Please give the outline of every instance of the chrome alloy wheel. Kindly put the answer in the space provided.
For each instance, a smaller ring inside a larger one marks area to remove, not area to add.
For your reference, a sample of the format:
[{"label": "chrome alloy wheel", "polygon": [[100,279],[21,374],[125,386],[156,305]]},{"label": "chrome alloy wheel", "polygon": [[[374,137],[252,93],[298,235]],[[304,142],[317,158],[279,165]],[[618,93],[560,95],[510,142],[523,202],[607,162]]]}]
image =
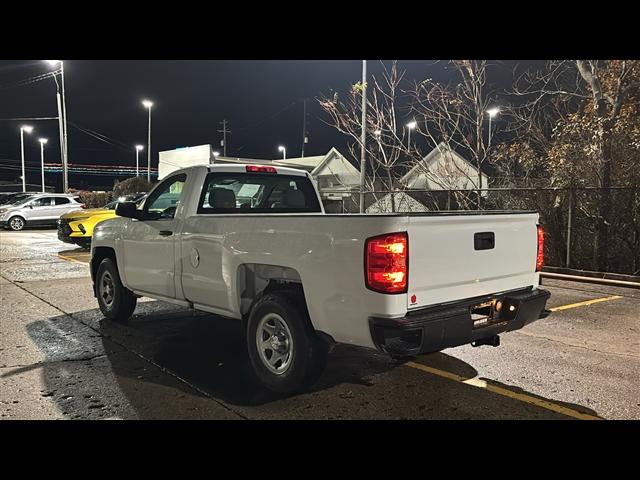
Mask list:
[{"label": "chrome alloy wheel", "polygon": [[114,300],[114,289],[115,291],[112,275],[107,271],[105,271],[101,278],[98,286],[99,292],[98,292],[104,303],[107,307],[111,306]]},{"label": "chrome alloy wheel", "polygon": [[267,368],[272,372],[279,375],[283,374],[287,371],[291,364],[293,356],[293,339],[290,330],[283,318],[279,315],[275,313],[267,313],[259,322],[256,332],[256,344],[260,359]]},{"label": "chrome alloy wheel", "polygon": [[12,229],[16,231],[21,230],[24,228],[25,223],[23,219],[19,217],[14,217],[10,220],[9,224]]}]

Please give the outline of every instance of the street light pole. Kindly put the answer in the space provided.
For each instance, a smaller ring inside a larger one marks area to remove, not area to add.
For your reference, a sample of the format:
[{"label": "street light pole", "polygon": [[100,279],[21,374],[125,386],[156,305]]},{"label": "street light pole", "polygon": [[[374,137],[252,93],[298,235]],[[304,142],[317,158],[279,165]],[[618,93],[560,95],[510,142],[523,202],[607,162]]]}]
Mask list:
[{"label": "street light pole", "polygon": [[488,145],[488,149],[491,145],[492,135],[492,120],[500,111],[499,107],[495,107],[488,109],[487,112],[489,115],[489,128]]},{"label": "street light pole", "polygon": [[283,146],[279,146],[278,149],[279,151],[283,152],[283,160],[286,160],[286,148]]},{"label": "street light pole", "polygon": [[42,188],[42,192],[45,193],[45,186],[44,165],[44,145],[49,141],[45,138],[41,138],[39,139],[41,150],[41,176]]},{"label": "street light pole", "polygon": [[22,188],[23,193],[26,192],[26,180],[25,167],[24,144],[24,132],[30,133],[33,131],[33,127],[24,125],[20,127],[21,145],[21,151],[22,173],[22,182],[23,190]]},{"label": "street light pole", "polygon": [[135,150],[136,148],[136,177],[140,176],[139,175],[139,152],[144,149],[144,146],[140,145],[136,145]]},{"label": "street light pole", "polygon": [[408,144],[407,146],[409,153],[411,149],[411,144],[410,140],[411,136],[411,131],[416,128],[417,124],[417,123],[415,120],[410,122],[406,125],[408,129]]},{"label": "street light pole", "polygon": [[366,99],[367,77],[367,65],[366,60],[362,60],[362,91],[361,108],[362,112],[361,119],[361,134],[360,145],[361,149],[360,154],[360,185],[359,208],[360,213],[365,213],[365,193],[364,191],[366,175],[365,176],[366,162],[365,152],[366,138]]},{"label": "street light pole", "polygon": [[151,155],[151,109],[154,103],[148,100],[144,100],[142,103],[144,107],[148,109],[148,141],[147,150],[148,148],[147,155],[148,164],[147,173],[147,179],[149,183],[150,181]]}]

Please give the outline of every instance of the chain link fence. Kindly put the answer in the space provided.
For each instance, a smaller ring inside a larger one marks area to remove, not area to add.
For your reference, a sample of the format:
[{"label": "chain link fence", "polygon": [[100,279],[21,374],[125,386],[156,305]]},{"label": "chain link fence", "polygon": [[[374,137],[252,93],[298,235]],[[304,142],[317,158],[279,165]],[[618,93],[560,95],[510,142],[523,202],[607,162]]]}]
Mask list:
[{"label": "chain link fence", "polygon": [[[368,213],[415,212],[459,210],[532,210],[540,213],[540,223],[545,227],[545,264],[552,266],[584,270],[596,270],[596,231],[599,220],[599,204],[604,195],[608,195],[611,201],[610,215],[604,219],[609,233],[606,251],[608,272],[636,275],[640,274],[640,187],[614,187],[606,189],[595,187],[567,188],[491,188],[479,190],[410,190],[394,191],[392,196],[389,191],[365,192],[365,206]],[[358,194],[354,193],[339,200],[325,203],[325,209],[330,213],[355,213],[359,211]]]}]

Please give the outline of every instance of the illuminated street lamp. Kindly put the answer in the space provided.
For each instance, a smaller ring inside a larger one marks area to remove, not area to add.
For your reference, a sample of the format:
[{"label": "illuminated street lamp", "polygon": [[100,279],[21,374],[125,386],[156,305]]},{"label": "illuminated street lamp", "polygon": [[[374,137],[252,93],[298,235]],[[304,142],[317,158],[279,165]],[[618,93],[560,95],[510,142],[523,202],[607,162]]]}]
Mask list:
[{"label": "illuminated street lamp", "polygon": [[283,152],[283,160],[286,160],[286,148],[283,146],[279,146],[278,149],[279,151]]},{"label": "illuminated street lamp", "polygon": [[417,127],[417,123],[415,120],[406,124],[406,126],[408,130],[408,149],[410,152],[411,145],[410,141],[411,135],[411,131],[415,129]]},{"label": "illuminated street lamp", "polygon": [[136,152],[136,177],[140,176],[139,175],[139,152],[143,150],[145,146],[141,145],[137,145],[135,146]]},{"label": "illuminated street lamp", "polygon": [[498,107],[494,107],[489,109],[485,112],[487,112],[489,116],[489,135],[488,146],[489,148],[491,144],[492,134],[492,119],[500,113],[500,109]]},{"label": "illuminated street lamp", "polygon": [[30,134],[33,130],[33,126],[24,125],[20,127],[21,147],[22,174],[22,178],[23,192],[26,192],[26,182],[25,169],[24,146],[24,132]]},{"label": "illuminated street lamp", "polygon": [[40,145],[41,149],[41,172],[42,190],[43,194],[45,191],[45,186],[44,165],[44,146],[48,141],[48,139],[44,138],[39,138]]},{"label": "illuminated street lamp", "polygon": [[148,111],[148,143],[147,148],[148,152],[147,153],[148,160],[147,179],[149,183],[150,181],[151,156],[151,109],[154,103],[148,100],[142,100],[142,104]]},{"label": "illuminated street lamp", "polygon": [[220,156],[220,152],[216,151],[212,152],[212,153],[214,157],[214,163],[216,159]]},{"label": "illuminated street lamp", "polygon": [[56,82],[57,90],[57,101],[59,125],[60,137],[61,159],[63,174],[63,193],[68,189],[68,155],[67,132],[66,101],[65,93],[64,70],[64,62],[60,60],[47,60],[46,62],[50,65],[56,67],[59,63],[60,67],[61,83],[59,84],[55,76],[55,71],[53,77]]}]

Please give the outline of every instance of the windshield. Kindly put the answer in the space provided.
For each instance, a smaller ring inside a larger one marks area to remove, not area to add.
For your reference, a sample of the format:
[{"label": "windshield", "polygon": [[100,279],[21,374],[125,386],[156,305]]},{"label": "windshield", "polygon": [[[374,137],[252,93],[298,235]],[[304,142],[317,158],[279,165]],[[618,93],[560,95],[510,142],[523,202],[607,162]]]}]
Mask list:
[{"label": "windshield", "polygon": [[32,196],[33,195],[27,194],[22,194],[14,197],[10,199],[7,203],[7,205],[18,205],[24,203],[29,200]]}]

